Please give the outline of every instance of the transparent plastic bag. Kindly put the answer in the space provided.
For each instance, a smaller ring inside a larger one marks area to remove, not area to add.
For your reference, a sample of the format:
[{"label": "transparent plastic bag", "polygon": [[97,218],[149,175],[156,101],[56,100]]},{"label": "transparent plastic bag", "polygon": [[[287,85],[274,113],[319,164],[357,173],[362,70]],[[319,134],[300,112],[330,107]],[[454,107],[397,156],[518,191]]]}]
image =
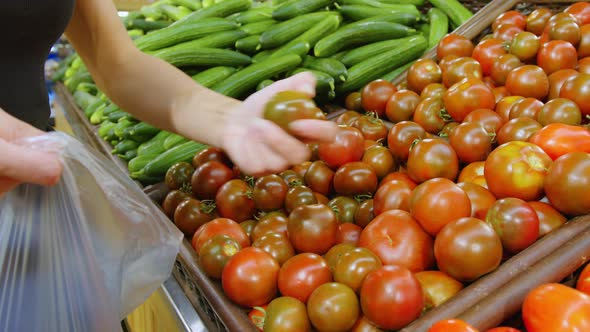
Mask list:
[{"label": "transparent plastic bag", "polygon": [[60,133],[51,133],[20,142],[24,146],[59,153],[65,167],[58,185],[49,187],[27,184],[20,185],[0,199],[0,331],[53,331],[66,332],[117,331],[121,329],[120,321],[139,305],[169,277],[182,240],[182,235],[138,186],[104,157],[92,151],[70,136]]}]

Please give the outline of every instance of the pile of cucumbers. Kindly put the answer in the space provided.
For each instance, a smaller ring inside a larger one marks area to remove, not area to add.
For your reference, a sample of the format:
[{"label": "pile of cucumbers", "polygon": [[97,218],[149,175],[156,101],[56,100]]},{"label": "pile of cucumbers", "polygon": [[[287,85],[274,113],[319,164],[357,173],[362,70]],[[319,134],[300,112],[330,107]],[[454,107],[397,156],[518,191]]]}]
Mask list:
[{"label": "pile of cucumbers", "polygon": [[[181,69],[201,85],[233,98],[242,99],[278,80],[303,71],[311,71],[317,78],[317,103],[324,104],[334,102],[335,98],[358,90],[370,81],[381,78],[391,80],[398,76],[427,50],[437,44],[444,35],[470,18],[473,14],[457,0],[283,0],[263,1],[241,0],[160,0],[128,15],[123,22],[138,48]],[[204,146],[138,121],[113,103],[98,89],[80,57],[73,55],[62,62],[52,79],[63,81],[92,124],[99,126],[99,135],[113,145],[113,153],[128,162],[131,176],[145,184],[161,181],[167,168],[178,161],[187,160]]]}]

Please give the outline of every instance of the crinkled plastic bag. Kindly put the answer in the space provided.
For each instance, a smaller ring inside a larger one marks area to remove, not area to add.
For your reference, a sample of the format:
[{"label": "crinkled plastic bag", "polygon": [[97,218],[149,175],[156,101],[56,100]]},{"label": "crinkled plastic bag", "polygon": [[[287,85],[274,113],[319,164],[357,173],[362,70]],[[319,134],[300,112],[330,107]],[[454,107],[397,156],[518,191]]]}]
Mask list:
[{"label": "crinkled plastic bag", "polygon": [[169,276],[183,236],[138,187],[110,161],[89,149],[72,137],[59,133],[50,133],[45,135],[25,140],[21,144],[32,148],[60,153],[65,169],[58,184],[51,187],[23,184],[5,195],[0,201],[0,331],[53,331],[66,332],[121,331],[120,321],[150,296]]}]

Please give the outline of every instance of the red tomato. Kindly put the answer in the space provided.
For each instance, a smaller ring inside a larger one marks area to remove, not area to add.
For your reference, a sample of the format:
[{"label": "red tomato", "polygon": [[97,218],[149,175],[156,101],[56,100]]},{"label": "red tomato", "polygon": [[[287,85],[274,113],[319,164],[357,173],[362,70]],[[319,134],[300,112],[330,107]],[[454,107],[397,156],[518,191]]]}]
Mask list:
[{"label": "red tomato", "polygon": [[539,238],[558,228],[566,222],[567,222],[567,218],[549,204],[543,202],[537,201],[532,201],[527,203],[535,210],[539,220]]},{"label": "red tomato", "polygon": [[510,120],[515,118],[522,117],[528,117],[535,120],[537,119],[538,114],[544,105],[542,102],[534,98],[524,98],[517,101],[513,104],[510,110],[509,115]]},{"label": "red tomato", "polygon": [[422,91],[420,95],[421,100],[422,99],[431,98],[435,97],[442,98],[442,97],[446,91],[446,87],[443,84],[439,83],[431,83],[426,86]]},{"label": "red tomato", "polygon": [[495,105],[495,97],[491,89],[480,80],[471,78],[466,78],[450,87],[443,97],[444,104],[447,111],[455,121],[462,122],[467,115],[474,110],[483,108],[494,109]]},{"label": "red tomato", "polygon": [[522,315],[527,331],[532,332],[576,331],[590,331],[590,296],[561,284],[544,284],[532,290],[525,298],[522,310]]},{"label": "red tomato", "polygon": [[420,224],[430,235],[434,236],[448,223],[464,217],[469,217],[471,214],[471,203],[467,194],[456,184],[452,181],[444,178],[435,178],[424,182],[417,186],[413,191],[410,200],[410,212],[412,217],[417,220]]},{"label": "red tomato", "polygon": [[258,306],[249,311],[248,316],[250,320],[256,327],[258,331],[263,332],[263,328],[266,314],[266,310],[268,306],[269,305],[261,305],[263,306]]},{"label": "red tomato", "polygon": [[349,287],[341,283],[334,282],[324,284],[315,289],[310,296],[307,303],[307,310],[309,319],[314,327],[320,331],[349,331],[355,323],[360,313],[358,299],[354,291]]},{"label": "red tomato", "polygon": [[553,15],[550,9],[542,7],[541,8],[537,8],[527,16],[526,25],[526,30],[531,32],[538,36],[542,34],[547,22],[548,22],[552,15]]},{"label": "red tomato", "polygon": [[543,101],[549,92],[549,81],[547,75],[541,67],[533,65],[524,65],[512,70],[507,77],[505,86],[512,95],[516,95],[535,98]]},{"label": "red tomato", "polygon": [[384,330],[382,330],[377,327],[371,322],[361,313],[359,317],[354,325],[350,331],[351,332],[381,332]]},{"label": "red tomato", "polygon": [[352,127],[342,126],[338,132],[335,139],[332,143],[320,143],[318,152],[320,159],[324,161],[330,167],[335,169],[349,162],[360,161],[364,152],[364,138],[362,134],[358,129]]},{"label": "red tomato", "polygon": [[522,99],[524,99],[524,97],[520,96],[509,96],[501,99],[497,104],[495,108],[495,112],[499,115],[502,120],[503,124],[509,120],[509,114],[512,106],[518,101]]},{"label": "red tomato", "polygon": [[226,235],[220,235],[215,235],[205,242],[198,254],[198,262],[203,271],[210,277],[214,279],[220,279],[224,267],[231,258],[234,255],[241,250],[240,246],[236,240]]},{"label": "red tomato", "polygon": [[324,254],[337,242],[338,228],[338,222],[334,213],[328,206],[319,204],[303,205],[296,208],[290,213],[287,226],[289,238],[297,252],[307,252],[319,254]]},{"label": "red tomato", "polygon": [[234,179],[227,182],[220,187],[215,197],[215,201],[219,215],[222,217],[231,219],[237,222],[246,221],[244,220],[252,219],[255,211],[255,204],[251,197],[251,188],[244,180]]},{"label": "red tomato", "polygon": [[234,221],[226,218],[216,218],[200,227],[198,232],[195,233],[192,240],[192,246],[198,254],[203,246],[210,238],[216,235],[226,235],[238,241],[241,248],[245,248],[250,246],[250,239],[242,227]]},{"label": "red tomato", "polygon": [[208,161],[201,164],[196,168],[191,177],[191,184],[192,192],[198,199],[205,200],[215,199],[216,194],[221,186],[233,178],[234,178],[234,171],[226,165],[218,161]]},{"label": "red tomato", "polygon": [[277,211],[266,214],[258,221],[252,230],[251,235],[251,241],[256,242],[260,238],[265,235],[271,233],[277,233],[283,235],[288,236],[287,231],[287,224],[288,220],[285,214]]},{"label": "red tomato", "polygon": [[473,78],[481,80],[483,79],[482,69],[480,63],[474,59],[470,57],[460,57],[450,61],[446,64],[445,68],[442,72],[442,77],[443,83],[447,88],[451,86],[465,78]]},{"label": "red tomato", "polygon": [[454,55],[458,57],[466,57],[471,56],[474,49],[473,43],[466,37],[454,34],[448,34],[438,43],[437,48],[437,58],[440,60],[444,58],[449,55]]},{"label": "red tomato", "polygon": [[509,42],[512,41],[515,36],[520,33],[524,30],[513,24],[501,24],[503,25],[499,25],[497,29],[493,32],[493,38],[496,39],[501,40],[505,42]]},{"label": "red tomato", "polygon": [[380,116],[384,115],[387,102],[393,93],[397,92],[397,88],[390,82],[386,80],[376,80],[369,83],[362,89],[361,94],[361,103],[364,110],[370,112],[376,112]]},{"label": "red tomato", "polygon": [[[361,115],[358,111],[349,110],[353,108],[348,108],[348,105],[347,107],[348,111],[346,111],[340,115],[338,117],[335,121],[338,125],[352,126],[353,124]],[[360,104],[360,95],[361,94],[357,93],[358,94],[359,102]],[[351,93],[349,96],[350,96],[356,93]],[[347,99],[348,101],[348,96]]]},{"label": "red tomato", "polygon": [[362,229],[361,227],[355,224],[351,223],[343,223],[338,226],[338,230],[337,243],[344,243],[351,244],[356,246],[359,240]]},{"label": "red tomato", "polygon": [[421,126],[414,122],[408,121],[403,121],[394,125],[389,132],[387,140],[389,150],[391,151],[393,155],[403,161],[408,159],[410,148],[415,140],[424,138],[426,135],[426,131]]},{"label": "red tomato", "polygon": [[565,81],[571,77],[576,76],[580,73],[576,70],[570,69],[559,70],[554,72],[548,76],[550,87],[548,98],[548,100],[559,98],[561,89]]},{"label": "red tomato", "polygon": [[420,316],[424,306],[424,296],[419,282],[408,269],[400,266],[392,265],[394,266],[385,266],[371,272],[367,275],[362,285],[360,296],[360,302],[363,314],[372,322],[379,327],[383,329],[399,329],[405,326]]},{"label": "red tomato", "polygon": [[188,198],[181,201],[177,206],[174,213],[174,224],[184,233],[187,238],[191,238],[200,227],[214,218],[213,208],[205,202],[202,202],[192,198]]},{"label": "red tomato", "polygon": [[385,139],[388,133],[388,129],[384,122],[375,115],[375,113],[369,113],[368,115],[364,115],[360,117],[355,120],[352,126],[360,130],[365,140],[369,140],[380,141]]},{"label": "red tomato", "polygon": [[261,249],[252,247],[248,247],[233,255],[224,267],[221,279],[224,292],[232,301],[241,306],[248,307],[260,306],[270,302],[277,292],[277,280],[279,272],[279,265],[272,257]]},{"label": "red tomato", "polygon": [[269,254],[276,260],[279,265],[281,265],[287,260],[295,255],[295,251],[288,238],[285,234],[279,233],[267,233],[256,240],[252,244],[253,248],[254,246],[263,250]]},{"label": "red tomato", "polygon": [[359,205],[358,201],[353,198],[345,196],[336,196],[326,204],[333,210],[336,215],[337,219],[340,224],[347,223],[354,223],[354,217]]},{"label": "red tomato", "polygon": [[554,123],[547,125],[538,131],[529,138],[529,142],[537,145],[540,147],[554,160],[563,155],[572,152],[581,152],[590,153],[590,132],[587,128],[578,126]]},{"label": "red tomato", "polygon": [[577,104],[581,111],[583,116],[590,115],[590,74],[580,74],[569,78],[565,80],[560,90],[559,97],[569,99],[573,101]]},{"label": "red tomato", "polygon": [[578,67],[577,69],[579,73],[588,74],[590,74],[590,56],[589,56],[579,59],[578,63]]},{"label": "red tomato", "polygon": [[490,207],[495,203],[496,199],[495,197],[489,190],[482,186],[474,183],[468,182],[457,183],[458,185],[466,193],[470,200],[471,204],[471,216],[480,219],[484,220],[487,213]]},{"label": "red tomato", "polygon": [[514,328],[508,327],[498,327],[485,331],[488,332],[522,332],[519,330]]},{"label": "red tomato", "polygon": [[487,184],[484,175],[484,170],[485,162],[483,161],[471,163],[464,167],[461,171],[458,178],[457,182],[460,183],[467,182],[475,184],[483,187],[487,189]]},{"label": "red tomato", "polygon": [[[464,118],[463,122],[473,122],[478,123],[483,126],[487,133],[497,133],[504,123],[505,122],[501,116],[497,113],[490,109],[478,109],[471,112]],[[498,105],[502,102],[503,98],[498,104]]]},{"label": "red tomato", "polygon": [[456,153],[450,144],[444,140],[435,138],[436,139],[424,139],[415,144],[410,151],[407,163],[408,174],[410,178],[419,183],[435,178],[440,177],[455,181],[459,172],[458,165],[458,158]]},{"label": "red tomato", "polygon": [[425,298],[425,304],[427,310],[441,305],[461,290],[463,289],[463,284],[444,273],[439,271],[423,271],[415,274],[416,279],[420,282]]},{"label": "red tomato", "polygon": [[544,183],[544,187],[547,197],[553,206],[562,213],[571,216],[590,214],[590,153],[573,152],[564,155],[555,160],[553,164],[549,168]]},{"label": "red tomato", "polygon": [[528,141],[531,136],[535,133],[542,128],[542,125],[534,119],[527,117],[519,117],[511,120],[504,124],[497,133],[496,140],[499,145],[514,141],[520,141],[524,142]]},{"label": "red tomato", "polygon": [[561,40],[553,40],[541,46],[537,55],[537,63],[548,75],[559,70],[566,69],[575,69],[577,65],[578,54],[575,47],[569,42]]},{"label": "red tomato", "polygon": [[333,190],[333,182],[334,172],[331,168],[327,166],[325,162],[319,160],[313,162],[310,166],[308,170],[305,174],[304,178],[306,186],[312,190],[321,194],[326,195],[330,194]]},{"label": "red tomato", "polygon": [[263,211],[270,211],[277,210],[283,207],[285,197],[288,190],[288,187],[285,181],[278,175],[270,175],[259,178],[256,182],[252,192],[252,196],[257,209]]},{"label": "red tomato", "polygon": [[263,328],[264,331],[283,331],[287,332],[304,331],[311,331],[311,325],[308,317],[306,305],[295,298],[283,296],[274,299],[269,303],[266,312]]},{"label": "red tomato", "polygon": [[576,285],[576,289],[588,295],[590,295],[590,264],[588,264],[582,271],[578,278]]},{"label": "red tomato", "polygon": [[581,2],[581,1],[573,4],[568,7],[564,10],[565,13],[569,13],[575,17],[578,24],[583,25],[590,23],[590,4],[586,2]]},{"label": "red tomato", "polygon": [[337,282],[343,283],[358,293],[359,292],[363,281],[368,273],[381,267],[382,264],[379,258],[369,250],[365,248],[354,248],[342,254],[336,263],[333,270],[334,280]]},{"label": "red tomato", "polygon": [[492,150],[492,138],[482,125],[474,122],[465,122],[453,128],[450,132],[449,137],[449,141],[451,145],[456,152],[459,159],[463,162],[468,163],[485,160]]},{"label": "red tomato", "polygon": [[209,147],[209,148],[202,150],[194,156],[192,160],[192,164],[195,169],[208,161],[216,161],[221,163],[231,168],[233,165],[231,161],[227,155],[220,149],[215,147]]},{"label": "red tomato", "polygon": [[507,53],[506,49],[504,45],[504,41],[497,39],[492,38],[481,41],[477,45],[472,52],[472,57],[480,63],[483,75],[488,77],[491,73],[491,69],[494,61],[499,56]]},{"label": "red tomato", "polygon": [[414,272],[419,272],[427,269],[434,263],[433,250],[433,240],[407,212],[399,210],[390,210],[381,214],[371,221],[363,230],[360,237],[358,245],[366,248],[372,251],[380,258],[384,265],[399,265],[404,266]]},{"label": "red tomato", "polygon": [[328,264],[324,258],[316,254],[308,253],[303,253],[292,257],[283,264],[278,273],[278,286],[280,293],[284,296],[290,296],[295,298],[306,304],[309,296],[315,289],[321,285],[332,281],[332,276]]},{"label": "red tomato", "polygon": [[408,70],[407,78],[408,88],[409,89],[418,94],[420,94],[427,85],[431,83],[440,83],[442,78],[442,74],[441,69],[435,61],[430,59],[420,59],[413,63]]},{"label": "red tomato", "polygon": [[543,186],[548,169],[552,162],[551,158],[539,147],[531,143],[517,141],[513,141],[502,145],[494,150],[489,156],[485,163],[484,173],[489,189],[497,198],[512,197],[519,198],[526,201],[530,201],[540,199],[543,195]]},{"label": "red tomato", "polygon": [[533,59],[537,54],[540,44],[539,38],[531,32],[525,31],[517,34],[511,42],[510,47],[510,53],[516,56],[519,60],[523,61],[527,61]]},{"label": "red tomato", "polygon": [[538,217],[536,211],[525,201],[515,198],[508,197],[498,200],[488,210],[485,221],[491,225],[499,236],[505,249],[511,253],[515,254],[525,249],[537,240],[540,226]]},{"label": "red tomato", "polygon": [[494,83],[500,85],[504,85],[506,81],[508,74],[514,69],[522,65],[522,63],[519,58],[515,55],[511,54],[503,54],[496,59],[493,63],[491,70],[490,76]]},{"label": "red tomato", "polygon": [[371,221],[374,219],[375,215],[373,205],[373,199],[369,199],[362,202],[357,210],[355,214],[354,219],[355,224],[363,228]]},{"label": "red tomato", "polygon": [[336,172],[333,179],[335,192],[341,195],[351,196],[358,195],[373,194],[377,188],[378,183],[378,179],[374,169],[370,166],[362,162],[350,162],[340,167]]},{"label": "red tomato", "polygon": [[374,145],[367,149],[366,149],[364,154],[362,158],[362,162],[368,165],[373,168],[376,174],[379,179],[383,178],[389,174],[393,171],[399,167],[398,163],[391,152],[388,148],[381,145]]},{"label": "red tomato", "polygon": [[420,96],[416,92],[408,90],[400,90],[393,94],[387,103],[386,110],[386,115],[389,120],[395,123],[403,121],[411,120],[413,114],[416,107],[420,101]]},{"label": "red tomato", "polygon": [[514,10],[510,10],[505,12],[501,14],[496,18],[492,24],[492,30],[495,31],[502,25],[507,24],[511,24],[516,26],[522,29],[526,29],[526,18],[523,14],[518,11]]},{"label": "red tomato", "polygon": [[391,180],[382,184],[377,191],[373,199],[373,207],[375,215],[379,215],[386,211],[399,209],[409,212],[410,210],[410,198],[415,187],[416,187],[416,183],[410,180],[406,181],[402,180]]},{"label": "red tomato", "polygon": [[553,123],[561,123],[569,125],[580,125],[582,120],[581,113],[578,106],[572,100],[561,98],[556,98],[547,102],[541,109],[537,117],[537,121],[544,126]]},{"label": "red tomato", "polygon": [[589,56],[590,56],[590,24],[587,24],[580,27],[580,36],[581,34],[580,42],[578,46],[578,56],[579,58],[583,58]]},{"label": "red tomato", "polygon": [[447,122],[449,116],[444,109],[444,104],[442,98],[436,97],[428,98],[422,99],[415,109],[413,116],[413,121],[419,125],[430,134],[438,134],[443,129]]},{"label": "red tomato", "polygon": [[476,329],[467,323],[461,320],[453,319],[446,320],[440,321],[434,324],[427,332],[478,332]]}]

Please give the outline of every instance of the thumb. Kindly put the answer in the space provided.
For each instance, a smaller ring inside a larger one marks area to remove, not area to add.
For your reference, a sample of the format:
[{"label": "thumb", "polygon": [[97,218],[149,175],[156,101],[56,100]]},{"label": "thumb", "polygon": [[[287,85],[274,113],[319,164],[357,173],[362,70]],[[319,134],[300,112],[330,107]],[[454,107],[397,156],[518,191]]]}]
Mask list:
[{"label": "thumb", "polygon": [[304,93],[310,97],[313,98],[315,95],[316,77],[310,72],[302,72],[284,79],[277,81],[266,88],[262,90],[257,93],[257,98],[263,98],[268,99],[274,95],[279,92],[286,91],[298,91]]},{"label": "thumb", "polygon": [[0,177],[5,177],[20,182],[33,183],[43,185],[51,185],[56,184],[60,177],[63,167],[56,154],[35,150],[16,145],[0,139]]}]

